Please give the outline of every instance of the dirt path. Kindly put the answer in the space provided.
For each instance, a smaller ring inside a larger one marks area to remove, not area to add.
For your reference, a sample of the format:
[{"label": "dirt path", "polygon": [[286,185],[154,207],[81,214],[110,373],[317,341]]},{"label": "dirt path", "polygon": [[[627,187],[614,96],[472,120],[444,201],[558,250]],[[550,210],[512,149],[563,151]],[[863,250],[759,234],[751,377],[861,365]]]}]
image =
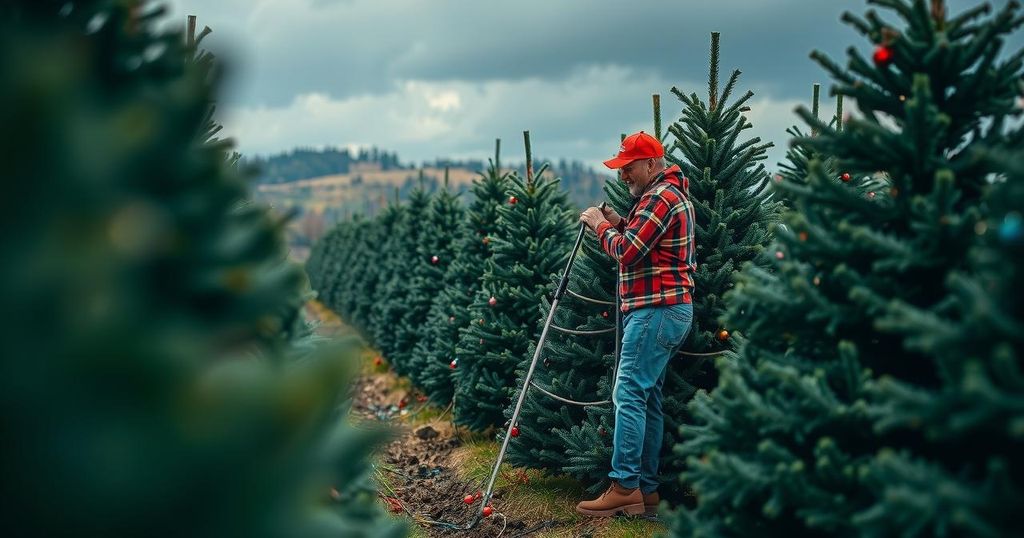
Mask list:
[{"label": "dirt path", "polygon": [[[357,421],[384,421],[396,427],[398,437],[380,449],[377,467],[382,499],[392,512],[405,513],[422,526],[425,536],[457,536],[476,537],[519,536],[539,529],[538,523],[501,510],[503,491],[497,490],[492,507],[496,512],[470,530],[457,530],[443,525],[429,524],[430,520],[461,526],[469,522],[478,511],[482,486],[463,477],[458,465],[465,459],[458,449],[464,444],[455,428],[448,419],[448,413],[427,407],[419,393],[407,388],[406,383],[389,372],[376,372],[359,376],[354,385],[352,416]],[[465,496],[475,497],[471,506],[464,502]]]},{"label": "dirt path", "polygon": [[[469,522],[479,509],[479,500],[498,449],[493,435],[484,436],[457,429],[451,422],[450,409],[441,409],[428,405],[425,397],[389,369],[386,360],[367,348],[363,355],[361,372],[351,385],[352,405],[349,416],[355,424],[387,425],[394,429],[395,439],[378,449],[375,474],[382,502],[392,513],[407,515],[416,525],[413,536],[508,537],[537,536],[552,537],[651,536],[653,527],[648,523],[618,522],[606,519],[582,519],[571,510],[581,494],[578,485],[564,479],[544,477],[540,472],[503,468],[491,504],[493,513],[470,530],[456,529]],[[331,312],[314,303],[307,310],[310,316],[321,320],[321,334],[344,334],[347,330]],[[465,496],[474,496],[472,504],[464,503]],[[428,521],[445,522],[452,526],[432,524]]]}]

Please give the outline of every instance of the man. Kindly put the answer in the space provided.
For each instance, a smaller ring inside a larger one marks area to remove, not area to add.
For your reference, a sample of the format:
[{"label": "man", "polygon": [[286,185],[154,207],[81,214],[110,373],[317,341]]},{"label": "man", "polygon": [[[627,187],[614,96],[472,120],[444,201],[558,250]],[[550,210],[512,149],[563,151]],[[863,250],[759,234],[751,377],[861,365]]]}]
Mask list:
[{"label": "man", "polygon": [[620,292],[624,322],[620,362],[612,397],[615,407],[611,485],[598,499],[578,503],[577,512],[592,516],[612,516],[619,513],[656,515],[659,498],[657,493],[659,456],[663,435],[662,390],[668,362],[685,340],[692,323],[692,273],[695,269],[693,205],[687,199],[688,182],[677,165],[666,168],[663,147],[657,139],[641,131],[625,138],[616,157],[603,163],[611,169],[621,169],[621,180],[627,184],[631,195],[637,200],[627,218],[623,219],[613,209],[590,207],[581,214],[580,220],[595,232],[604,251],[620,263]]}]

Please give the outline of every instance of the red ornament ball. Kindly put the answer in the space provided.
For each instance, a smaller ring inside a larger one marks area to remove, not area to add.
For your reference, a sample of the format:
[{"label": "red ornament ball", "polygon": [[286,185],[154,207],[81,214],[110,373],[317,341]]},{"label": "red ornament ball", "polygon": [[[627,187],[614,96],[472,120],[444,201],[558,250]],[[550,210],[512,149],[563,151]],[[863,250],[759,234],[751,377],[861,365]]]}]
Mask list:
[{"label": "red ornament ball", "polygon": [[492,296],[488,301],[488,304],[493,307],[494,306],[497,304],[497,300],[496,298]]},{"label": "red ornament ball", "polygon": [[518,201],[516,197],[515,196],[511,196],[509,199],[509,204],[511,205],[515,205]]},{"label": "red ornament ball", "polygon": [[848,173],[843,173],[841,176],[842,181],[846,182],[850,181],[851,177],[852,176]]},{"label": "red ornament ball", "polygon": [[890,64],[893,56],[892,49],[884,45],[879,45],[875,50],[873,54],[873,60],[877,66],[886,66]]},{"label": "red ornament ball", "polygon": [[457,360],[452,360],[449,365],[450,367],[450,369],[456,369],[457,365]]},{"label": "red ornament ball", "polygon": [[400,401],[398,404],[399,409],[404,409],[407,405],[407,400],[404,398],[400,400]]},{"label": "red ornament ball", "polygon": [[867,193],[868,198],[873,199],[876,195],[876,193],[872,191]]},{"label": "red ornament ball", "polygon": [[728,331],[723,329],[717,334],[717,338],[721,341],[727,341],[730,335]]},{"label": "red ornament ball", "polygon": [[474,500],[474,496],[472,495],[466,495],[463,500],[465,504],[469,505],[473,504]]},{"label": "red ornament ball", "polygon": [[784,259],[785,256],[783,252],[781,251],[776,251],[775,256],[776,258],[780,260]]},{"label": "red ornament ball", "polygon": [[517,426],[513,426],[510,431],[510,435],[513,437],[518,437],[520,433],[520,431],[518,427]]},{"label": "red ornament ball", "polygon": [[492,515],[493,511],[492,507],[488,506],[483,507],[483,512],[482,512],[484,517],[489,517]]},{"label": "red ornament ball", "polygon": [[605,311],[603,312],[602,313],[602,317],[607,318],[609,317],[609,312]]},{"label": "red ornament ball", "polygon": [[439,257],[435,255],[436,256],[432,256],[431,261],[431,263],[437,265],[435,264],[439,263]]}]

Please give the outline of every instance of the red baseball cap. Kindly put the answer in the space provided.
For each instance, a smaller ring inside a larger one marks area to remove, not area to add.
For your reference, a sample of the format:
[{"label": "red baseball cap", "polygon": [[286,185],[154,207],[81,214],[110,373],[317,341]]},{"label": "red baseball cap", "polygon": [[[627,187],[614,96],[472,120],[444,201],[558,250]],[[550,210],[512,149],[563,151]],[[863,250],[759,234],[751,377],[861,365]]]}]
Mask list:
[{"label": "red baseball cap", "polygon": [[623,140],[619,152],[616,157],[603,162],[609,169],[617,169],[622,167],[637,159],[655,158],[664,156],[664,149],[661,143],[654,137],[641,131],[628,136]]}]

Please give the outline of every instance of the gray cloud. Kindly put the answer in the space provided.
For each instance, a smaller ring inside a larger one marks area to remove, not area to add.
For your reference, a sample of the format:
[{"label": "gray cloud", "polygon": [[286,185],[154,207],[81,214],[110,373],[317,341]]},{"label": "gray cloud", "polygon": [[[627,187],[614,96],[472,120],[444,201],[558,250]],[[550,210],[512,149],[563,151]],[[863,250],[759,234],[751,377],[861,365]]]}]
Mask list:
[{"label": "gray cloud", "polygon": [[[316,0],[240,2],[233,0],[212,3],[195,0],[171,0],[178,12],[195,11],[222,36],[213,41],[230,42],[232,51],[244,50],[246,86],[239,91],[238,100],[247,104],[283,105],[298,93],[316,91],[339,97],[386,90],[394,79],[443,80],[496,80],[528,77],[565,78],[575,69],[595,65],[623,65],[652,71],[669,80],[690,77],[694,66],[706,62],[709,32],[720,31],[723,36],[723,69],[741,68],[747,75],[747,83],[782,97],[804,96],[807,84],[825,75],[807,56],[816,47],[841,60],[848,45],[867,46],[852,30],[838,21],[843,10],[864,11],[862,0],[718,0],[714,2],[691,0],[637,0],[630,2],[595,2],[588,0],[522,0],[514,2],[383,0]],[[972,0],[951,0],[951,9],[975,4]]]},{"label": "gray cloud", "polygon": [[[817,47],[845,65],[845,49],[851,45],[868,55],[872,46],[838,19],[844,10],[862,13],[867,4],[861,0],[635,0],[631,2],[596,2],[588,0],[450,1],[384,0],[170,0],[174,22],[193,12],[215,31],[205,44],[224,59],[232,73],[222,108],[227,131],[238,138],[242,151],[263,153],[286,150],[297,145],[374,144],[399,151],[403,158],[419,160],[442,156],[486,156],[496,135],[519,144],[522,129],[533,130],[540,154],[600,161],[619,132],[650,126],[650,93],[662,93],[667,123],[679,108],[668,91],[672,85],[705,95],[710,31],[722,31],[721,78],[737,67],[744,72],[738,90],[754,89],[751,132],[777,143],[768,161],[771,166],[784,155],[785,128],[797,122],[792,107],[809,100],[812,82],[821,82],[826,93],[830,83],[823,70],[807,57]],[[976,4],[975,0],[949,0],[952,13]],[[1019,32],[1009,48],[1020,48],[1022,40]]]}]

